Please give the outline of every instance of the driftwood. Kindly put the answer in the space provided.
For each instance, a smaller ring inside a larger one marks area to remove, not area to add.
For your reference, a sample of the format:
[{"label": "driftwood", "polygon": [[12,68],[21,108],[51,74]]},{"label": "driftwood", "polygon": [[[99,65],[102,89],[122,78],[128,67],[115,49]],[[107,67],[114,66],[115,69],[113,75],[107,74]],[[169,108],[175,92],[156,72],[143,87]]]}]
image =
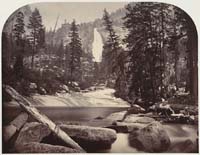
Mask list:
[{"label": "driftwood", "polygon": [[28,114],[24,112],[25,113],[22,113],[19,115],[12,121],[7,126],[3,127],[3,138],[4,142],[8,142],[13,136],[15,133],[21,129],[28,119]]},{"label": "driftwood", "polygon": [[63,140],[66,144],[66,146],[69,146],[75,149],[77,149],[83,151],[84,151],[79,145],[78,143],[77,143],[73,140],[62,130],[52,121],[45,115],[40,113],[37,108],[35,108],[32,104],[32,103],[22,96],[15,90],[11,87],[7,85],[5,85],[3,86],[6,92],[16,101],[17,101],[20,106],[28,113],[34,118],[41,123],[47,126],[59,139]]}]

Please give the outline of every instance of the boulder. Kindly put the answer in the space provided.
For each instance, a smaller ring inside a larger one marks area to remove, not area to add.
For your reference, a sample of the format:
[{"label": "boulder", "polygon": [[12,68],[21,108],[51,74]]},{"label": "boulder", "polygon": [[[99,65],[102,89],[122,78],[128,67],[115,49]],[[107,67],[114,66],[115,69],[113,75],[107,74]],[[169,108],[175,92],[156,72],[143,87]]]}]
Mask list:
[{"label": "boulder", "polygon": [[29,88],[32,89],[37,89],[37,84],[35,83],[30,83]]},{"label": "boulder", "polygon": [[114,121],[121,120],[122,120],[126,112],[127,111],[123,111],[119,112],[116,112],[111,114],[106,117],[106,119]]},{"label": "boulder", "polygon": [[16,148],[15,149],[15,153],[81,153],[80,150],[78,150],[62,146],[46,144],[42,143],[34,142],[30,142],[32,143],[27,143],[20,145]]},{"label": "boulder", "polygon": [[98,116],[94,119],[100,120],[105,119],[101,116]]},{"label": "boulder", "polygon": [[3,126],[3,142],[5,143],[9,141],[14,135],[17,131],[17,128],[13,125],[6,125],[8,126]]},{"label": "boulder", "polygon": [[18,131],[24,124],[25,124],[28,119],[28,114],[24,112],[20,113],[12,122],[9,123],[13,125],[17,128]]},{"label": "boulder", "polygon": [[106,128],[113,129],[114,130],[118,133],[128,133],[128,127],[124,125],[110,125],[105,127]]},{"label": "boulder", "polygon": [[28,119],[28,114],[26,113],[21,113],[21,114],[17,116],[14,120],[9,123],[9,125],[3,127],[3,138],[4,142],[7,142],[17,131],[21,129],[21,127],[25,124]]},{"label": "boulder", "polygon": [[47,92],[43,87],[39,87],[38,92],[38,93],[42,95],[46,95],[47,93]]},{"label": "boulder", "polygon": [[131,117],[139,116],[139,114],[145,112],[145,110],[141,107],[138,105],[134,104],[134,105],[131,106],[133,107],[129,107],[126,111],[116,112],[111,114],[106,117],[106,119],[114,121],[123,120],[125,115],[126,115],[126,120],[129,121]]},{"label": "boulder", "polygon": [[155,119],[148,117],[141,117],[137,115],[131,114],[132,115],[128,115],[124,121],[124,122],[131,123],[138,123],[147,124],[151,123],[155,121]]},{"label": "boulder", "polygon": [[113,129],[114,130],[118,133],[129,133],[133,131],[134,130],[138,130],[146,126],[146,124],[137,123],[133,123],[119,122],[115,122],[114,124],[106,127],[107,128]]},{"label": "boulder", "polygon": [[81,146],[88,151],[96,150],[101,149],[107,149],[111,148],[111,144],[117,139],[117,136],[115,131],[111,129],[108,129],[96,127],[81,126],[75,125],[60,125],[60,128],[64,131],[74,140]]},{"label": "boulder", "polygon": [[147,125],[146,124],[138,123],[131,123],[121,122],[117,122],[117,124],[115,125],[120,126],[126,126],[127,128],[127,132],[129,133],[133,131],[134,130],[135,131],[143,128]]},{"label": "boulder", "polygon": [[68,86],[67,85],[63,85],[62,87],[64,91],[65,90],[67,92],[69,92],[70,91]]},{"label": "boulder", "polygon": [[133,114],[144,113],[145,111],[145,109],[140,106],[136,104],[132,104],[130,108],[128,110],[129,114]]},{"label": "boulder", "polygon": [[142,150],[148,152],[162,152],[167,151],[170,145],[171,144],[170,139],[167,133],[164,129],[162,125],[158,122],[154,122],[141,129],[137,130],[133,130],[129,135],[129,141],[130,145],[138,149],[138,150]]},{"label": "boulder", "polygon": [[173,145],[169,148],[168,152],[173,153],[196,153],[198,152],[198,148],[196,143],[195,145],[190,139],[187,139],[187,140],[179,142]]},{"label": "boulder", "polygon": [[19,133],[19,134],[15,142],[15,144],[16,148],[19,144],[20,145],[33,142],[40,142],[43,138],[47,136],[51,133],[50,129],[46,126],[40,123],[36,122],[32,122],[30,123],[26,123]]}]

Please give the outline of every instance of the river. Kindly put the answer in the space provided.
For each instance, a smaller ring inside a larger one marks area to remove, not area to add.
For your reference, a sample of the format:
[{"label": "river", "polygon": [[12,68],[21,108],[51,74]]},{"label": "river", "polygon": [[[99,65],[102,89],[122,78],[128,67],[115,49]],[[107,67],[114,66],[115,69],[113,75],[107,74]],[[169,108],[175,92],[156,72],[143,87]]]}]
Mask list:
[{"label": "river", "polygon": [[[77,95],[79,99],[82,98],[82,103],[86,99],[90,98],[89,102],[94,103],[93,101],[98,99],[98,103],[95,103],[95,105],[102,105],[109,101],[109,104],[113,106],[117,105],[119,107],[110,107],[112,106],[104,107],[76,107],[69,107],[69,104],[65,104],[68,106],[37,106],[38,109],[47,116],[54,121],[58,123],[67,123],[71,122],[84,125],[95,126],[106,126],[106,122],[104,122],[100,119],[94,119],[97,118],[103,118],[107,116],[112,113],[122,111],[128,108],[125,102],[118,99],[113,98],[112,93],[114,92],[110,91],[101,90],[93,91],[81,94],[73,94],[72,98]],[[194,142],[196,140],[198,127],[193,125],[177,124],[163,124],[170,137],[173,146],[176,143],[190,139]],[[125,153],[141,152],[136,149],[130,146],[128,140],[128,134],[122,133],[117,133],[117,140],[113,144],[111,149],[107,150],[101,150],[101,152],[120,153],[118,152]],[[23,110],[17,106],[4,106],[3,111],[3,124],[7,124],[19,114]],[[120,106],[119,105],[124,105],[124,107]],[[102,97],[102,102],[101,100]],[[33,120],[28,120],[31,121]]]},{"label": "river", "polygon": [[[38,107],[38,108],[41,112],[45,114],[51,119],[56,122],[62,122],[60,123],[71,122],[76,123],[77,121],[78,125],[80,122],[87,125],[96,126],[101,126],[102,121],[94,118],[101,117],[105,117],[111,113],[121,111],[127,109],[127,107],[116,107],[118,108],[110,107],[77,107],[73,108],[65,107]],[[172,145],[179,142],[184,141],[187,139],[191,139],[193,142],[196,140],[198,127],[193,125],[175,124],[164,124],[164,126],[170,137],[172,144]],[[137,150],[137,149],[130,146],[128,140],[128,134],[122,133],[118,133],[117,135],[117,139],[109,150],[102,150],[101,152],[119,153],[120,152],[126,153],[141,152]],[[19,107],[9,107],[5,108],[4,109],[3,114],[4,118],[6,118],[5,122],[9,122],[13,118],[19,114],[21,110]],[[102,123],[105,124],[105,122]]]}]

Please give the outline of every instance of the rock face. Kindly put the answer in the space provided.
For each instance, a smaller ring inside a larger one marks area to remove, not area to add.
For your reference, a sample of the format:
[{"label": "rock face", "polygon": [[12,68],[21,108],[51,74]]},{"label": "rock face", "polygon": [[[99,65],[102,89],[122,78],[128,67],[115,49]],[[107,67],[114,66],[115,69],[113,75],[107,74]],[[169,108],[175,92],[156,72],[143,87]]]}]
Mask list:
[{"label": "rock face", "polygon": [[48,136],[51,132],[48,127],[45,126],[40,123],[34,122],[30,122],[32,123],[26,123],[22,129],[21,130],[16,140],[15,145],[16,146],[23,144],[34,142],[40,142],[44,137]]},{"label": "rock face", "polygon": [[30,142],[32,143],[26,143],[22,145],[20,145],[16,148],[16,152],[21,153],[79,153],[81,152],[75,149],[70,148],[62,146],[54,145],[47,144],[35,142]]},{"label": "rock face", "polygon": [[169,137],[167,133],[163,128],[161,124],[158,122],[154,122],[141,129],[134,131],[131,132],[129,136],[129,141],[130,145],[140,150],[142,150],[148,152],[162,152],[166,151],[169,147],[171,142],[170,141]]},{"label": "rock face", "polygon": [[112,143],[117,139],[117,136],[115,131],[111,129],[107,129],[95,127],[82,126],[72,125],[60,125],[60,128],[64,131],[74,140],[82,147],[88,151],[96,150],[101,149],[108,149],[110,148]]}]

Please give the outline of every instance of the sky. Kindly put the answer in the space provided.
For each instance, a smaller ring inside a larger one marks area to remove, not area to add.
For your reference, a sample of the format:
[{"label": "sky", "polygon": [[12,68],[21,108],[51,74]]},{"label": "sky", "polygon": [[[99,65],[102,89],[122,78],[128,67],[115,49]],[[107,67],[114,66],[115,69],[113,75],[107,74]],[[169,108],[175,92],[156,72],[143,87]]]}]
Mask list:
[{"label": "sky", "polygon": [[31,4],[30,6],[33,11],[35,9],[33,8],[38,8],[42,16],[42,18],[43,22],[47,29],[48,30],[51,28],[53,28],[56,22],[57,17],[59,16],[57,28],[61,26],[64,22],[65,21],[71,23],[74,18],[78,24],[79,23],[80,23],[93,21],[98,18],[102,18],[104,8],[106,8],[108,12],[113,12],[120,8],[122,8],[128,3],[122,2],[80,2],[74,3],[76,2],[60,3],[39,3]]}]

